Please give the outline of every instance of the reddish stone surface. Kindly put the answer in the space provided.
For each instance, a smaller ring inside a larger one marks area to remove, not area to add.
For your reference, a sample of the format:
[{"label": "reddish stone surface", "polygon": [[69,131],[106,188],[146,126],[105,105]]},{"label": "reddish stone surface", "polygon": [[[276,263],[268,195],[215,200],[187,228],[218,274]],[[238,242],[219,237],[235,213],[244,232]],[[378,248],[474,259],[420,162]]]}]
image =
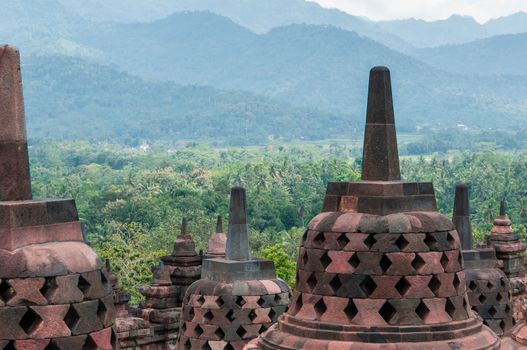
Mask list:
[{"label": "reddish stone surface", "polygon": [[[61,350],[88,349],[116,349],[111,330],[114,317],[111,289],[108,282],[101,275],[101,262],[97,255],[84,241],[74,200],[31,200],[31,195],[18,50],[3,45],[0,50],[0,162],[0,267],[0,349],[57,349]],[[101,331],[105,325],[107,333],[94,338],[93,333],[88,339],[88,334]],[[95,345],[85,343],[89,338]]]},{"label": "reddish stone surface", "polygon": [[251,350],[310,349],[412,350],[416,349],[461,350],[499,349],[501,340],[472,313],[465,290],[464,264],[459,237],[451,221],[436,211],[433,185],[426,183],[407,183],[399,181],[400,177],[389,75],[387,68],[374,68],[371,72],[370,87],[363,162],[363,181],[352,183],[329,183],[322,213],[313,219],[302,239],[298,261],[298,278],[290,309],[266,332],[245,348]]}]

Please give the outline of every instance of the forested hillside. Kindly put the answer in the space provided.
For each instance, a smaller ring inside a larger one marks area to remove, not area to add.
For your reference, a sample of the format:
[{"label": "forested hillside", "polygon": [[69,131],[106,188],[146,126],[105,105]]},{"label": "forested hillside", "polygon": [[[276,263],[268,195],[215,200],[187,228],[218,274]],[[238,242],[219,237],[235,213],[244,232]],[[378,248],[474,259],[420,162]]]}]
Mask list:
[{"label": "forested hillside", "polygon": [[32,57],[24,59],[23,70],[28,131],[31,140],[51,139],[56,140],[82,140],[116,142],[131,145],[159,143],[172,146],[190,141],[204,140],[216,146],[233,145],[264,144],[272,140],[289,141],[295,139],[314,140],[330,138],[337,134],[349,136],[357,125],[350,123],[350,117],[344,114],[335,114],[291,106],[290,104],[242,92],[217,90],[213,88],[194,86],[182,86],[174,83],[146,81],[110,67],[93,64],[77,59],[60,56],[50,57]]}]

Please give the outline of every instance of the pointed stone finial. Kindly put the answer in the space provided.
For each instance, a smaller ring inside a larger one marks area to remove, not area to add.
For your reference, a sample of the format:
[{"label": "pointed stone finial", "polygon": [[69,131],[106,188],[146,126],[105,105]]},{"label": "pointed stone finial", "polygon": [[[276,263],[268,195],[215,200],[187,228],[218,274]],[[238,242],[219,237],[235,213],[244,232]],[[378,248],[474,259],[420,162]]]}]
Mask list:
[{"label": "pointed stone finial", "polygon": [[231,191],[229,221],[229,225],[227,239],[226,258],[230,260],[236,260],[240,261],[251,260],[251,256],[249,244],[247,219],[246,204],[246,193],[244,188],[238,187],[234,187]]},{"label": "pointed stone finial", "polygon": [[216,226],[215,233],[223,233],[223,227],[222,216],[220,215],[217,216],[217,221]]},{"label": "pointed stone finial", "polygon": [[467,184],[457,184],[456,187],[454,208],[453,215],[453,222],[460,237],[461,242],[463,250],[473,250],[473,244],[471,226],[470,219],[469,196],[469,190]]},{"label": "pointed stone finial", "polygon": [[500,202],[500,214],[498,215],[502,216],[505,216],[506,214],[506,208],[505,201],[503,200],[501,201]]},{"label": "pointed stone finial", "polygon": [[396,132],[395,126],[391,84],[390,71],[385,67],[374,67],[370,72],[367,113],[364,142],[362,169],[362,181],[396,181],[401,180],[399,162]]},{"label": "pointed stone finial", "polygon": [[28,200],[32,199],[29,166],[27,140],[25,124],[24,107],[20,66],[20,57],[17,48],[5,45],[0,47],[0,165],[0,201]]}]

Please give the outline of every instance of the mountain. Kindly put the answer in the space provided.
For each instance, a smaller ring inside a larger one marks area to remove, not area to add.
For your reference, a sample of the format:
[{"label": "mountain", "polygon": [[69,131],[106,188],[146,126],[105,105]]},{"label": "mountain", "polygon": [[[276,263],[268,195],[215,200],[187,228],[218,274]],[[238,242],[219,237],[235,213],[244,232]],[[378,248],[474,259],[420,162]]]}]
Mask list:
[{"label": "mountain", "polygon": [[[167,18],[149,23],[117,25],[102,34],[93,33],[84,44],[104,52],[108,61],[133,74],[150,79],[173,81],[183,85],[192,84],[207,85],[230,90],[243,90],[288,102],[295,105],[353,115],[357,122],[363,119],[369,69],[375,65],[386,65],[392,69],[402,128],[412,129],[417,124],[453,124],[462,123],[485,126],[497,124],[496,116],[504,114],[504,106],[527,96],[527,87],[504,78],[459,77],[431,67],[415,59],[351,32],[334,27],[294,25],[275,29],[265,34],[257,35],[226,18],[205,12],[177,13]],[[506,115],[512,118],[525,117],[525,110],[520,110]]]},{"label": "mountain", "polygon": [[422,49],[414,53],[416,57],[436,67],[455,73],[465,74],[494,75],[499,74],[515,76],[522,75],[527,79],[527,67],[524,62],[527,62],[527,33],[522,34],[508,35],[497,36],[472,42],[467,44],[443,46],[436,48],[426,49]]},{"label": "mountain", "polygon": [[388,21],[381,21],[377,23],[378,27],[382,30],[390,33],[417,47],[423,48],[466,43],[480,39],[487,38],[498,35],[509,34],[527,33],[527,13],[520,12],[515,14],[510,15],[491,20],[483,24],[478,23],[471,17],[454,15],[445,20],[429,21],[411,19]]},{"label": "mountain", "polygon": [[196,86],[183,86],[168,82],[149,82],[107,66],[98,65],[74,58],[61,56],[27,57],[23,59],[23,76],[28,132],[32,141],[45,139],[66,140],[77,139],[95,141],[105,141],[136,145],[142,142],[172,144],[185,140],[206,140],[218,145],[241,145],[265,143],[272,138],[286,140],[299,139],[314,140],[330,138],[337,133],[345,132],[343,136],[351,135],[353,126],[349,124],[350,117],[295,107],[288,104],[242,92],[226,91]]}]

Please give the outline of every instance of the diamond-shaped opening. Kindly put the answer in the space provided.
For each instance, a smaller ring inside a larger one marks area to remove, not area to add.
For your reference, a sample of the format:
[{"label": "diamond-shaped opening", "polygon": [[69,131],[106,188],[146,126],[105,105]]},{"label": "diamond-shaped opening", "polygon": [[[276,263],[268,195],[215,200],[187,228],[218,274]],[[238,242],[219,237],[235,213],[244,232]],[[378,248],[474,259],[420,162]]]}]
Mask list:
[{"label": "diamond-shaped opening", "polygon": [[411,285],[404,276],[403,278],[401,278],[395,286],[396,290],[398,291],[401,296],[404,296],[410,288],[411,286]]},{"label": "diamond-shaped opening", "polygon": [[73,306],[70,306],[67,313],[64,318],[64,321],[67,326],[71,329],[73,329],[76,325],[77,323],[80,319],[80,317],[77,312]]},{"label": "diamond-shaped opening", "polygon": [[392,263],[390,259],[385,255],[384,254],[380,261],[380,266],[383,271],[384,272],[385,272],[391,267]]},{"label": "diamond-shaped opening", "polygon": [[101,281],[104,286],[106,286],[109,282],[106,276],[106,274],[101,271]]},{"label": "diamond-shaped opening", "polygon": [[442,257],[441,256],[440,262],[444,270],[446,271],[446,270],[448,266],[449,260],[446,254],[444,253],[443,252]]},{"label": "diamond-shaped opening", "polygon": [[207,310],[207,311],[203,316],[206,321],[209,322],[214,318],[214,314],[210,311],[212,310]]},{"label": "diamond-shaped opening", "polygon": [[318,281],[317,280],[314,273],[312,273],[308,279],[307,282],[308,285],[312,292],[316,286]]},{"label": "diamond-shaped opening", "polygon": [[498,312],[494,306],[491,306],[488,311],[488,312],[493,318],[497,313]]},{"label": "diamond-shaped opening", "polygon": [[486,286],[487,288],[487,289],[491,290],[494,286],[494,284],[490,281],[488,281]]},{"label": "diamond-shaped opening", "polygon": [[7,303],[7,302],[13,298],[16,294],[15,290],[8,284],[6,280],[2,280],[0,284],[0,299]]},{"label": "diamond-shaped opening", "polygon": [[326,311],[327,309],[327,307],[323,299],[324,298],[320,298],[314,306],[314,309],[317,314],[319,317],[323,315]]},{"label": "diamond-shaped opening", "polygon": [[224,298],[223,300],[223,296],[222,298],[221,296],[217,298],[215,302],[216,302],[217,305],[221,308],[225,303]]},{"label": "diamond-shaped opening", "polygon": [[245,305],[246,303],[245,298],[244,300],[243,296],[238,296],[236,300],[236,304],[241,307]]},{"label": "diamond-shaped opening", "polygon": [[325,241],[325,236],[323,232],[321,232],[314,238],[313,242],[318,245],[322,245]]},{"label": "diamond-shaped opening", "polygon": [[363,291],[366,295],[368,297],[374,292],[377,287],[376,283],[373,280],[370,276],[366,276],[360,284],[359,286]]},{"label": "diamond-shaped opening", "polygon": [[253,309],[249,312],[248,317],[251,321],[251,322],[255,320],[254,319],[258,316],[257,315],[254,309]]},{"label": "diamond-shaped opening", "polygon": [[15,343],[15,341],[10,341],[4,348],[3,350],[16,350]]},{"label": "diamond-shaped opening", "polygon": [[204,330],[202,328],[199,324],[197,324],[194,329],[194,334],[198,337],[199,337],[203,334]]},{"label": "diamond-shaped opening", "polygon": [[302,257],[303,265],[306,266],[308,262],[308,255],[307,251],[304,251],[304,253]]},{"label": "diamond-shaped opening", "polygon": [[195,312],[194,308],[190,308],[189,313],[188,311],[189,319],[190,321],[194,319],[195,315]]},{"label": "diamond-shaped opening", "polygon": [[390,301],[386,301],[383,305],[378,312],[380,316],[384,319],[386,323],[389,323],[394,316],[396,312],[396,309],[388,302]]},{"label": "diamond-shaped opening", "polygon": [[186,350],[190,350],[192,346],[192,345],[189,339],[188,338],[184,344],[184,346]]},{"label": "diamond-shaped opening", "polygon": [[450,299],[447,299],[445,305],[445,310],[448,315],[452,318],[456,310],[455,306],[451,301]]},{"label": "diamond-shaped opening", "polygon": [[61,350],[55,343],[52,339],[48,344],[44,350]]},{"label": "diamond-shaped opening", "polygon": [[344,311],[350,322],[351,322],[358,313],[358,310],[352,299],[350,299],[348,303],[348,304],[344,310]]},{"label": "diamond-shaped opening", "polygon": [[301,309],[303,305],[302,296],[301,294],[298,294],[295,303],[295,311],[294,309],[295,315]]},{"label": "diamond-shaped opening", "polygon": [[415,311],[418,316],[421,320],[425,321],[428,316],[430,312],[429,308],[426,305],[422,300],[419,305],[417,307]]},{"label": "diamond-shaped opening", "polygon": [[28,308],[28,309],[20,321],[19,324],[26,334],[30,335],[39,325],[42,321],[42,318],[34,311],[30,308]]},{"label": "diamond-shaped opening", "polygon": [[477,285],[474,281],[470,281],[469,284],[469,288],[472,292],[476,291],[477,287]]},{"label": "diamond-shaped opening", "polygon": [[435,294],[440,289],[441,285],[441,283],[439,279],[434,275],[431,279],[428,285],[428,288]]},{"label": "diamond-shaped opening", "polygon": [[280,294],[276,294],[274,298],[275,305],[276,304],[280,304],[282,300],[282,296],[281,298]]},{"label": "diamond-shaped opening", "polygon": [[326,252],[321,256],[320,261],[323,267],[326,268],[331,264],[332,260],[329,256],[327,252]]},{"label": "diamond-shaped opening", "polygon": [[260,297],[257,302],[257,303],[260,307],[264,307],[264,306],[266,302],[262,297]]},{"label": "diamond-shaped opening", "polygon": [[360,259],[359,259],[357,254],[356,253],[352,255],[348,261],[349,264],[355,269],[359,266],[360,262]]},{"label": "diamond-shaped opening", "polygon": [[424,242],[428,247],[431,250],[435,250],[436,247],[438,242],[436,238],[431,234],[426,234],[426,238],[425,238]]},{"label": "diamond-shaped opening", "polygon": [[100,299],[99,301],[97,310],[97,314],[100,320],[103,321],[106,317],[107,311],[108,311],[105,304]]},{"label": "diamond-shaped opening", "polygon": [[456,243],[455,239],[451,234],[449,231],[447,234],[447,240],[449,244],[450,248],[455,248]]},{"label": "diamond-shaped opening", "polygon": [[181,326],[181,334],[183,334],[186,330],[187,329],[186,322],[183,322]]},{"label": "diamond-shaped opening", "polygon": [[487,299],[485,295],[481,294],[480,295],[478,298],[479,302],[482,304],[484,304],[486,300]]},{"label": "diamond-shaped opening", "polygon": [[224,347],[224,350],[235,350],[233,346],[229,343]]},{"label": "diamond-shaped opening", "polygon": [[341,249],[345,247],[350,241],[346,234],[344,233],[338,237],[337,242],[339,245]]},{"label": "diamond-shaped opening", "polygon": [[502,319],[499,324],[499,327],[503,330],[501,331],[505,331],[506,324]]},{"label": "diamond-shaped opening", "polygon": [[202,350],[212,350],[211,346],[210,346],[208,341],[204,343],[202,347]]},{"label": "diamond-shaped opening", "polygon": [[200,307],[201,306],[206,302],[204,301],[206,301],[204,297],[205,296],[200,296],[197,301]]},{"label": "diamond-shaped opening", "polygon": [[218,327],[215,332],[215,335],[220,339],[224,339],[225,335],[225,334],[221,327]]},{"label": "diamond-shaped opening", "polygon": [[505,307],[505,310],[504,310],[506,314],[509,314],[511,310],[510,306],[509,305],[508,303]]},{"label": "diamond-shaped opening", "polygon": [[420,255],[417,254],[414,259],[413,259],[411,264],[415,271],[419,272],[424,265],[426,264],[424,260],[422,259]]},{"label": "diamond-shaped opening", "polygon": [[[56,278],[54,277],[47,277],[43,286],[40,290],[40,292],[43,296],[47,298],[53,290],[54,291],[57,287]],[[51,341],[50,344],[51,346]]]},{"label": "diamond-shaped opening", "polygon": [[498,293],[496,297],[497,302],[500,303],[502,302],[503,298],[502,293]]},{"label": "diamond-shaped opening", "polygon": [[77,286],[79,290],[81,290],[84,294],[87,292],[91,285],[90,284],[81,274],[79,277],[78,284]]},{"label": "diamond-shaped opening", "polygon": [[264,325],[261,325],[258,332],[260,333],[258,334],[261,334],[267,331],[268,327]]},{"label": "diamond-shaped opening", "polygon": [[336,276],[331,280],[329,284],[332,289],[334,293],[338,293],[336,292],[341,288],[342,284],[338,275],[334,275]]},{"label": "diamond-shaped opening", "polygon": [[402,252],[409,244],[408,240],[401,234],[397,240],[395,242],[396,245]]},{"label": "diamond-shaped opening", "polygon": [[500,284],[502,288],[505,288],[507,283],[506,282],[505,278],[503,278],[500,280]]},{"label": "diamond-shaped opening", "polygon": [[243,338],[247,332],[243,326],[240,326],[236,331],[237,334],[242,340]]},{"label": "diamond-shaped opening", "polygon": [[83,350],[95,350],[99,349],[99,348],[95,342],[92,338],[88,336],[88,337],[85,342],[83,346]]},{"label": "diamond-shaped opening", "polygon": [[454,276],[453,281],[453,285],[456,290],[457,291],[461,283],[459,278],[457,274],[455,275]]},{"label": "diamond-shaped opening", "polygon": [[464,263],[463,265],[463,259],[461,251],[458,254],[458,262],[459,266],[463,267]]},{"label": "diamond-shaped opening", "polygon": [[277,313],[276,312],[272,307],[269,312],[268,316],[271,320],[273,322],[277,321],[274,319],[277,317]]},{"label": "diamond-shaped opening", "polygon": [[308,232],[308,230],[306,230],[303,235],[301,240],[301,244],[303,245],[307,238]]},{"label": "diamond-shaped opening", "polygon": [[368,235],[368,236],[364,241],[365,244],[370,250],[373,246],[377,241],[374,237],[374,235]]},{"label": "diamond-shaped opening", "polygon": [[233,310],[229,310],[227,314],[226,313],[226,318],[231,322],[233,322],[235,318]]}]

